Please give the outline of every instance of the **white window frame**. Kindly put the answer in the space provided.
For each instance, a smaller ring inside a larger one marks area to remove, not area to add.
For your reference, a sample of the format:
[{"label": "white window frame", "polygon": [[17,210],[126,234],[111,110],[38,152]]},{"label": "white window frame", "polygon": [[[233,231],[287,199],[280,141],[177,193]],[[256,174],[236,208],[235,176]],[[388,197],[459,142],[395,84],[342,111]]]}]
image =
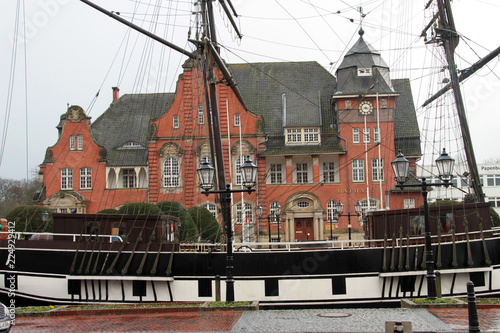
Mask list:
[{"label": "white window frame", "polygon": [[415,208],[415,199],[413,198],[405,198],[404,201],[404,209],[408,209]]},{"label": "white window frame", "polygon": [[323,168],[323,174],[322,172],[323,178],[323,182],[327,183],[331,183],[335,182],[335,162],[329,161],[327,162],[323,162],[322,166]]},{"label": "white window frame", "polygon": [[201,102],[198,106],[198,124],[201,125],[205,124],[204,118],[205,120],[204,113],[204,106]]},{"label": "white window frame", "polygon": [[83,139],[82,135],[71,135],[70,138],[70,150],[83,150]]},{"label": "white window frame", "polygon": [[337,220],[336,222],[336,202],[332,200],[329,200],[327,204],[327,221],[328,223],[332,222],[334,223],[339,221]]},{"label": "white window frame", "polygon": [[92,189],[92,169],[90,168],[81,168],[80,171],[80,189]]},{"label": "white window frame", "polygon": [[282,184],[283,182],[283,171],[282,173],[283,168],[283,164],[279,163],[274,163],[270,164],[269,174],[269,178],[270,184]]},{"label": "white window frame", "polygon": [[381,138],[380,140],[380,127],[374,127],[374,142],[380,142]]},{"label": "white window frame", "polygon": [[72,190],[73,188],[73,170],[70,168],[64,168],[62,169],[61,170],[61,190]]},{"label": "white window frame", "polygon": [[372,180],[375,181],[384,181],[384,160],[382,159],[372,159]]},{"label": "white window frame", "polygon": [[178,115],[174,115],[173,118],[173,127],[174,129],[178,129],[179,127],[179,117]]},{"label": "white window frame", "polygon": [[[253,207],[251,203],[247,202],[245,202],[245,219],[250,218],[250,223],[253,223],[254,218],[253,213]],[[242,204],[241,202],[236,205],[236,224],[243,224],[243,219],[242,208]]]},{"label": "white window frame", "polygon": [[303,131],[303,139],[304,143],[319,143],[319,128],[304,128]]},{"label": "white window frame", "polygon": [[287,134],[286,137],[287,144],[295,144],[302,143],[302,132],[300,128],[290,128],[285,130]]},{"label": "white window frame", "polygon": [[134,169],[132,168],[124,168],[126,169],[122,169],[122,178],[123,176],[122,182],[123,188],[137,188],[137,175]]},{"label": "white window frame", "polygon": [[363,127],[363,142],[366,143],[370,143],[370,129],[369,127],[365,127],[364,129]]},{"label": "white window frame", "polygon": [[360,159],[358,159],[352,161],[352,178],[353,182],[364,182],[365,178],[364,177],[364,160]]},{"label": "white window frame", "polygon": [[240,127],[241,125],[241,121],[239,112],[238,114],[237,112],[234,116],[234,126],[236,127]]},{"label": "white window frame", "polygon": [[249,155],[240,155],[235,161],[235,184],[238,185],[242,185],[242,179],[240,167],[244,163],[247,158],[251,158],[250,157]]},{"label": "white window frame", "polygon": [[78,135],[77,138],[77,150],[83,150],[83,139],[82,135]]},{"label": "white window frame", "polygon": [[366,68],[358,67],[357,72],[358,76],[372,76],[372,68],[368,67]]},{"label": "white window frame", "polygon": [[299,184],[304,184],[308,183],[308,171],[309,173],[308,167],[308,163],[296,163],[296,182]]},{"label": "white window frame", "polygon": [[[362,199],[364,200],[359,200],[360,203],[362,207],[361,210],[363,214],[368,210],[368,203],[367,199]],[[370,209],[377,209],[378,205],[378,201],[374,199],[370,198]]]},{"label": "white window frame", "polygon": [[203,204],[200,206],[203,207],[207,209],[214,217],[215,218],[217,219],[217,207],[215,203],[211,202]]},{"label": "white window frame", "polygon": [[359,128],[354,128],[352,129],[353,131],[353,143],[359,143],[360,141],[360,135]]},{"label": "white window frame", "polygon": [[163,166],[163,187],[178,187],[180,183],[179,181],[180,177],[180,164],[178,159],[169,155],[164,161]]},{"label": "white window frame", "polygon": [[320,144],[321,137],[320,134],[320,129],[315,127],[309,128],[287,128],[285,137],[287,145],[300,144]]}]

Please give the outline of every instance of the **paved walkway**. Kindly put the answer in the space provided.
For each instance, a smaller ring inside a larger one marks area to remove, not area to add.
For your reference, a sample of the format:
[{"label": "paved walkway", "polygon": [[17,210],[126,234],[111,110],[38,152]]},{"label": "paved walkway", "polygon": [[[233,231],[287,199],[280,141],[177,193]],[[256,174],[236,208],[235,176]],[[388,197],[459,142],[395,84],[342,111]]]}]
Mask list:
[{"label": "paved walkway", "polygon": [[[50,317],[16,317],[16,325],[11,332],[35,332],[39,333],[50,332],[378,332],[385,332],[385,321],[411,321],[413,332],[468,332],[468,318],[467,309],[397,309],[331,309],[297,310],[225,311],[210,311],[151,314],[118,315],[74,316]],[[478,313],[481,332],[500,332],[500,309],[479,309]]]}]

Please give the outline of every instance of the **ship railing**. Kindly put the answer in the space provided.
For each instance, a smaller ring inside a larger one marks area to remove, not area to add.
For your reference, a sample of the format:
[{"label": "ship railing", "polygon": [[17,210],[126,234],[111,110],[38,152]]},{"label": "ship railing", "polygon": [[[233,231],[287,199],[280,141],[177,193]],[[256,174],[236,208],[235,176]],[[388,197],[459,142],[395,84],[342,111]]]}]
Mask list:
[{"label": "ship railing", "polygon": [[[122,237],[117,235],[107,235],[85,234],[80,234],[58,233],[50,233],[28,232],[0,232],[4,237],[3,238],[7,238],[19,240],[31,240],[52,241],[55,237],[67,239],[75,242],[82,237],[88,237],[93,239],[102,238],[106,242],[112,243],[115,242],[123,242]],[[7,237],[4,236],[5,233]]]},{"label": "ship railing", "polygon": [[[372,247],[376,245],[376,241],[357,239],[355,240],[333,240],[295,242],[241,242],[233,243],[233,252],[244,252],[267,251],[300,251],[316,249],[325,249],[332,248],[339,249]],[[180,243],[180,252],[226,252],[226,244],[220,243]]]},{"label": "ship railing", "polygon": [[[412,236],[409,241],[406,237],[400,238],[395,238],[368,240],[363,239],[341,240],[327,240],[284,242],[237,242],[233,243],[233,252],[257,252],[280,251],[299,251],[325,249],[352,249],[382,247],[391,247],[394,245],[396,247],[411,245],[409,246],[420,246],[425,244],[425,236]],[[193,242],[191,243],[180,243],[180,252],[226,252],[226,243],[201,243]],[[469,241],[481,240],[481,231],[469,232]],[[441,244],[453,243],[451,234],[443,234],[441,237]],[[464,233],[457,233],[454,240],[458,243],[467,241],[467,235]],[[438,243],[438,236],[432,234],[432,243]],[[491,235],[499,237],[500,228],[492,233],[489,231]]]}]

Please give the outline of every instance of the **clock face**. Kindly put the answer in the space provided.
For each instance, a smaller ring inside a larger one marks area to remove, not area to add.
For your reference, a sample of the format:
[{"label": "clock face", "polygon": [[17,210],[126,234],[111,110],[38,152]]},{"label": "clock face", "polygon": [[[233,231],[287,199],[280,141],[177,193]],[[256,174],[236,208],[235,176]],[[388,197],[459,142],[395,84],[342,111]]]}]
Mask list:
[{"label": "clock face", "polygon": [[368,101],[361,101],[359,105],[359,112],[363,115],[367,115],[371,114],[373,110],[373,106],[372,102]]}]

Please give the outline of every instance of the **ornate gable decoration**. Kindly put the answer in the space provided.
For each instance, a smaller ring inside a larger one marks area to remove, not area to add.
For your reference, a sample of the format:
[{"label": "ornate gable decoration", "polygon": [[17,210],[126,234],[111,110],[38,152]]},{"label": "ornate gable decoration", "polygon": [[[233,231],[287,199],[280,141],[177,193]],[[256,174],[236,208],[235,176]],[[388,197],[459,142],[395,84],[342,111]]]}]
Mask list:
[{"label": "ornate gable decoration", "polygon": [[84,111],[80,106],[74,105],[69,107],[66,113],[62,118],[63,119],[69,120],[70,122],[75,123],[88,120],[92,118],[88,116],[87,116]]}]

